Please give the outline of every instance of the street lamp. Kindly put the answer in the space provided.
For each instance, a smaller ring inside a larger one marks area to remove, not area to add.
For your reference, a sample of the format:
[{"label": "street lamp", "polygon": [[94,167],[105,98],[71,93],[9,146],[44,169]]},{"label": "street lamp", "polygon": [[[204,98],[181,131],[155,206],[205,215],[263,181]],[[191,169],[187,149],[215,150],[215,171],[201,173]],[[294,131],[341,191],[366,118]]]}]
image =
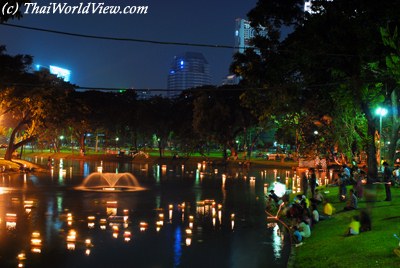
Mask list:
[{"label": "street lamp", "polygon": [[117,151],[117,144],[119,139],[117,136],[115,139],[115,151]]},{"label": "street lamp", "polygon": [[379,163],[379,167],[381,170],[381,148],[382,132],[382,119],[388,112],[389,111],[385,108],[378,107],[376,110],[376,114],[379,115],[380,120],[379,131],[379,159],[378,157]]}]

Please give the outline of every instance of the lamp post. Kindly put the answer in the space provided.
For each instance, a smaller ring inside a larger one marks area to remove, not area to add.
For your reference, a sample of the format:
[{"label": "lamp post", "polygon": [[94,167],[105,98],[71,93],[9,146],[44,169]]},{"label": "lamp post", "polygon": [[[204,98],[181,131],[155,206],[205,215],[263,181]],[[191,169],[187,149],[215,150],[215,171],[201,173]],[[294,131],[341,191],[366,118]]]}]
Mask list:
[{"label": "lamp post", "polygon": [[117,146],[119,138],[117,136],[115,139],[115,151],[117,151],[117,148],[118,144]]},{"label": "lamp post", "polygon": [[379,159],[379,169],[381,169],[381,148],[382,132],[382,118],[387,115],[388,110],[385,108],[378,107],[376,110],[376,114],[379,115],[379,120],[380,118],[379,125],[379,156],[378,161]]},{"label": "lamp post", "polygon": [[60,140],[60,148],[59,146],[58,150],[61,151],[61,146],[62,148],[64,136],[62,134],[59,138]]}]

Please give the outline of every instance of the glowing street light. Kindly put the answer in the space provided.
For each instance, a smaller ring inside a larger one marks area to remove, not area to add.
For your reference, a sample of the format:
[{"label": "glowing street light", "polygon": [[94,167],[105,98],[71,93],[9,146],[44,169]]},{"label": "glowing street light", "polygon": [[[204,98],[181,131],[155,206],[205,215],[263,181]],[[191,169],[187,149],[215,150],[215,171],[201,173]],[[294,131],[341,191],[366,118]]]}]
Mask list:
[{"label": "glowing street light", "polygon": [[382,119],[388,112],[388,110],[386,108],[378,107],[375,112],[378,116],[379,115],[380,120],[379,131],[379,158],[378,156],[379,163],[379,167],[381,170],[381,150],[382,130]]},{"label": "glowing street light", "polygon": [[117,136],[115,139],[115,151],[117,151],[117,146],[119,139]]}]

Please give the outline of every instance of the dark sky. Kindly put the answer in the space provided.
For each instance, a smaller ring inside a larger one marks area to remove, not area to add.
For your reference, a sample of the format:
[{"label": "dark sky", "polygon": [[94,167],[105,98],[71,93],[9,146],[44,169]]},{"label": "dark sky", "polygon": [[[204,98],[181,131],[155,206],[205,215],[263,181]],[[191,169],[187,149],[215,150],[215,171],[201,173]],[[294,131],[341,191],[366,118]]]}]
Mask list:
[{"label": "dark sky", "polygon": [[[184,46],[148,44],[143,43],[89,39],[21,29],[0,25],[0,44],[7,45],[7,52],[12,55],[19,54],[29,54],[34,56],[35,64],[54,65],[70,69],[72,73],[71,82],[80,86],[89,87],[129,88],[146,89],[165,89],[167,84],[167,77],[170,65],[175,55],[188,51],[202,52],[210,64],[213,84],[219,85],[224,77],[228,74],[228,69],[232,59],[233,49],[211,48]],[[148,6],[148,13],[144,15],[39,15],[27,14],[20,20],[10,20],[8,23],[68,32],[91,35],[175,42],[227,45],[234,46],[234,32],[235,18],[246,18],[246,14],[256,5],[257,0],[131,0],[114,0],[112,1],[99,1],[109,5]],[[37,1],[43,5],[58,1]],[[69,4],[76,4],[80,1],[63,0]]]}]

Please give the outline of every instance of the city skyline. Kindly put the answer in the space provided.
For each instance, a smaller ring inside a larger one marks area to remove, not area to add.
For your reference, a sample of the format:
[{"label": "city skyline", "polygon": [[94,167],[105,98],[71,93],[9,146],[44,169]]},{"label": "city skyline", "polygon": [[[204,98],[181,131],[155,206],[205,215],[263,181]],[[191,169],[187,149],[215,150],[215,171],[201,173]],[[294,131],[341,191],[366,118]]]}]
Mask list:
[{"label": "city skyline", "polygon": [[[6,23],[62,32],[104,37],[125,38],[164,42],[164,44],[158,44],[86,38],[61,34],[24,29],[0,25],[1,44],[6,46],[8,54],[28,54],[34,56],[34,64],[47,65],[55,65],[71,70],[71,82],[81,87],[153,89],[167,89],[168,71],[173,57],[186,51],[202,53],[209,62],[213,85],[221,85],[222,81],[229,72],[229,66],[232,60],[234,42],[235,18],[246,18],[246,14],[256,5],[256,0],[234,3],[224,0],[217,3],[208,0],[201,3],[191,1],[168,3],[159,3],[155,1],[148,1],[136,2],[122,1],[119,5],[148,5],[148,13],[139,15],[45,15],[30,14],[26,15],[20,20],[11,20]],[[181,44],[203,44],[211,46],[194,46]],[[214,47],[218,45],[229,46],[224,48]],[[69,1],[70,5],[78,1]],[[116,3],[109,1],[109,5]]]}]

